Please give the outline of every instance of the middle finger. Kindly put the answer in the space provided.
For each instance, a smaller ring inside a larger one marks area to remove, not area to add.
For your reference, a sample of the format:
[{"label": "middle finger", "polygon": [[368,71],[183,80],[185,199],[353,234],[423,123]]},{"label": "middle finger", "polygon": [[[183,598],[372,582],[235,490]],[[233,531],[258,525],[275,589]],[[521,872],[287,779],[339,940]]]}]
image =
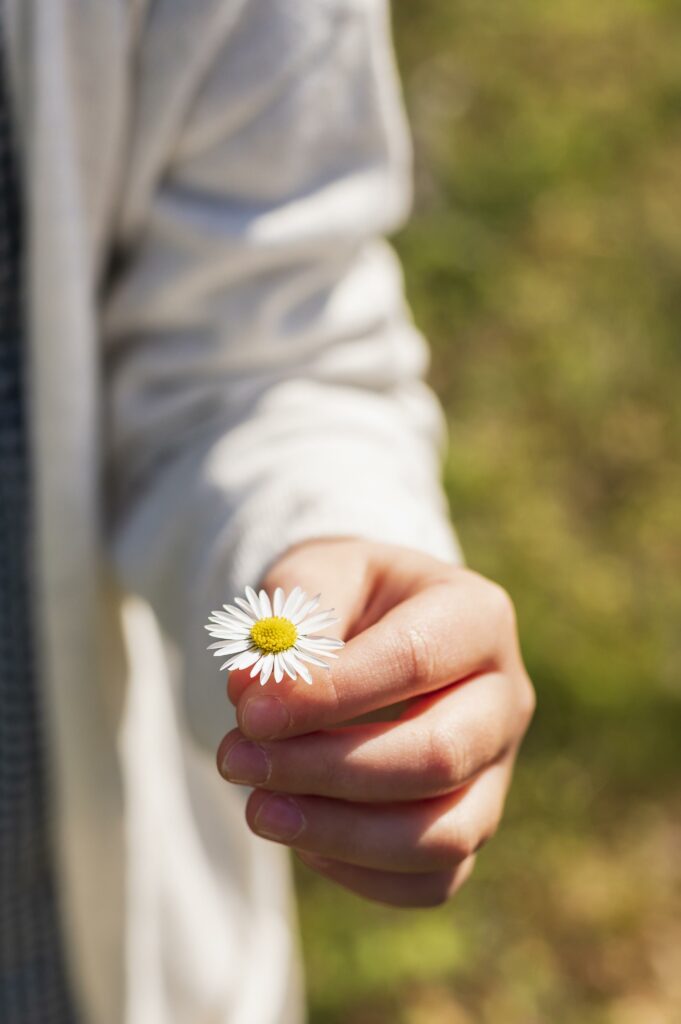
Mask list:
[{"label": "middle finger", "polygon": [[519,702],[511,680],[495,672],[466,681],[420,701],[421,709],[396,723],[360,725],[257,744],[246,739],[238,728],[227,735],[218,749],[219,772],[230,781],[281,792],[324,796],[348,801],[369,802],[407,801],[438,796],[460,787],[508,751],[518,735]]}]

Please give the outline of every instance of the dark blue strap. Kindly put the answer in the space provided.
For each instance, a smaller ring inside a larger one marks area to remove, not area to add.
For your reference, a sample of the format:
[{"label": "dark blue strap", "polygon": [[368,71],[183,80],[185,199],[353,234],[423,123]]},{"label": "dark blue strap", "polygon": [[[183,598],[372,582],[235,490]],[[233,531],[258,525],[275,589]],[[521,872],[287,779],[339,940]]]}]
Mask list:
[{"label": "dark blue strap", "polygon": [[76,1019],[66,977],[55,894],[53,866],[49,846],[49,829],[39,692],[35,679],[34,638],[31,633],[31,517],[23,358],[27,353],[22,334],[20,206],[11,143],[10,114],[5,77],[5,52],[0,9],[0,1023],[5,1024],[72,1024]]}]

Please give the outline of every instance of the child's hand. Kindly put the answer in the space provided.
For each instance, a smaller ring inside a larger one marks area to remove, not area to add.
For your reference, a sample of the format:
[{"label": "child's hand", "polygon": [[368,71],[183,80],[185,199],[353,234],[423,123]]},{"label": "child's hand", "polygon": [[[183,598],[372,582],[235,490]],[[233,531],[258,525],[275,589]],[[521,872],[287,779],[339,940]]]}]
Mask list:
[{"label": "child's hand", "polygon": [[[436,905],[450,897],[470,874],[476,853],[499,824],[516,754],[533,713],[536,699],[519,651],[513,606],[504,590],[478,575],[408,548],[348,538],[310,540],[289,549],[260,583],[271,595],[277,585],[289,592],[297,583],[311,594],[322,592],[324,608],[333,606],[341,621],[334,633],[349,642],[328,670],[313,669],[314,684],[289,679],[262,687],[244,671],[230,674],[229,696],[236,705],[240,728],[226,735],[218,749],[218,766],[226,779],[259,787],[248,799],[247,821],[255,833],[294,847],[306,864],[331,879],[365,897],[400,906]],[[358,716],[404,702],[389,720],[339,727]]]}]

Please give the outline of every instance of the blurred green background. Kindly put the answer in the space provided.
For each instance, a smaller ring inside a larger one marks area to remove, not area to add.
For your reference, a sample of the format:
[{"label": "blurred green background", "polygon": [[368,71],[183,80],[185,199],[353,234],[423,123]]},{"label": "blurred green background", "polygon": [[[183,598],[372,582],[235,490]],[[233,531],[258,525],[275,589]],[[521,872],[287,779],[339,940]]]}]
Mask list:
[{"label": "blurred green background", "polygon": [[416,154],[416,205],[410,227],[397,239],[414,315],[433,348],[431,379],[448,413],[452,439],[444,473],[453,516],[469,565],[505,584],[516,600],[526,661],[538,692],[538,711],[521,756],[503,827],[479,858],[474,878],[451,905],[431,912],[400,912],[363,902],[300,869],[299,883],[312,1024],[574,1024],[672,1024],[681,1020],[681,20],[681,5],[667,0],[474,0],[400,0],[394,4],[394,31]]}]

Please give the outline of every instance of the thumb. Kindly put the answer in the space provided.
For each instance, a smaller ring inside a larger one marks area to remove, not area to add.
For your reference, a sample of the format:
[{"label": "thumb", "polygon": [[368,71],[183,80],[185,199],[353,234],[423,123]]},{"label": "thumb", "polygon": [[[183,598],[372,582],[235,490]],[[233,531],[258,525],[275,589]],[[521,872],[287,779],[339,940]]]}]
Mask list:
[{"label": "thumb", "polygon": [[[333,537],[308,540],[290,547],[267,571],[256,589],[264,589],[271,599],[276,588],[281,587],[287,595],[297,586],[304,590],[310,598],[321,595],[318,611],[332,610],[339,621],[330,632],[339,639],[346,639],[351,633],[353,625],[361,616],[371,587],[370,564],[366,544],[357,538]],[[236,705],[244,690],[255,682],[250,676],[250,669],[229,671],[227,690],[229,699]]]}]

